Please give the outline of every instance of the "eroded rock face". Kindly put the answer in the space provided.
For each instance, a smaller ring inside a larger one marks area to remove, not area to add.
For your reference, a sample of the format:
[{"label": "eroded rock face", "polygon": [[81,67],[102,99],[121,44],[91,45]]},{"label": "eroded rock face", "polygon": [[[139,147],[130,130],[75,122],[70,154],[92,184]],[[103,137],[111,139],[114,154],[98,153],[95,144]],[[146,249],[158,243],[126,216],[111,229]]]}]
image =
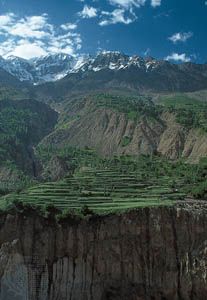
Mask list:
[{"label": "eroded rock face", "polygon": [[[161,119],[153,122],[148,120],[147,118],[143,118],[138,122],[127,119],[123,113],[117,113],[108,109],[99,109],[94,112],[86,114],[71,122],[68,128],[59,129],[53,132],[42,141],[42,145],[55,145],[59,147],[63,147],[67,145],[80,148],[88,147],[96,150],[101,155],[106,157],[116,155],[138,155],[145,154],[149,155],[158,153],[172,160],[176,160],[181,157],[185,158],[189,162],[195,163],[199,162],[200,158],[207,156],[207,135],[202,133],[196,129],[188,130],[176,122],[176,115],[166,112],[162,114]],[[129,140],[127,144],[122,143],[126,137]]]},{"label": "eroded rock face", "polygon": [[34,214],[20,215],[5,215],[1,217],[0,242],[0,300],[7,300],[103,300],[121,300],[179,300],[205,300],[207,293],[207,217],[205,211],[201,209],[161,208],[143,209],[120,216],[110,216],[75,222],[68,221],[61,224],[46,220]]},{"label": "eroded rock face", "polygon": [[60,157],[56,156],[53,156],[44,170],[42,174],[41,174],[43,178],[51,181],[55,181],[59,180],[65,176],[71,170],[68,166],[65,160]]}]

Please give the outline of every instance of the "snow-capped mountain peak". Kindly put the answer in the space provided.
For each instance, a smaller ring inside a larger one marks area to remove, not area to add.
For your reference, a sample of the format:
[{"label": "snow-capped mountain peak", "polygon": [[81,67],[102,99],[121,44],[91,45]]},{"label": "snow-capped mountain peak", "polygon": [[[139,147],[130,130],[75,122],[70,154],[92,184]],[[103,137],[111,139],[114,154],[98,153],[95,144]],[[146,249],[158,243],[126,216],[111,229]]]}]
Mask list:
[{"label": "snow-capped mountain peak", "polygon": [[61,54],[54,54],[28,60],[14,56],[10,56],[4,59],[5,58],[0,58],[0,67],[2,68],[22,81],[27,81],[36,84],[42,83],[50,81],[54,81],[62,78],[68,74],[73,68],[76,62],[75,58],[67,54],[59,53]]},{"label": "snow-capped mountain peak", "polygon": [[32,60],[33,65],[36,72],[36,75],[39,82],[55,81],[60,79],[66,76],[73,68],[76,62],[75,58],[67,54],[59,53],[61,54],[57,54],[49,55],[35,59]]},{"label": "snow-capped mountain peak", "polygon": [[154,69],[159,66],[159,61],[158,61],[153,58],[146,58],[146,59],[139,56],[129,56],[117,51],[102,51],[104,52],[100,52],[94,57],[90,57],[82,59],[71,72],[84,72],[89,71],[98,72],[105,69],[116,71],[123,69],[131,68],[132,67],[141,69],[146,72],[152,71]]},{"label": "snow-capped mountain peak", "polygon": [[34,84],[38,84],[46,82],[59,80],[69,74],[73,73],[94,72],[98,72],[102,70],[116,71],[123,70],[130,68],[142,69],[145,72],[150,72],[157,68],[160,64],[160,62],[151,57],[147,58],[143,58],[139,56],[129,56],[117,51],[103,51],[94,56],[87,55],[83,55],[76,57],[63,53],[54,54],[28,60],[13,56],[10,56],[6,58],[0,58],[0,67],[16,77],[22,81],[27,81]]}]

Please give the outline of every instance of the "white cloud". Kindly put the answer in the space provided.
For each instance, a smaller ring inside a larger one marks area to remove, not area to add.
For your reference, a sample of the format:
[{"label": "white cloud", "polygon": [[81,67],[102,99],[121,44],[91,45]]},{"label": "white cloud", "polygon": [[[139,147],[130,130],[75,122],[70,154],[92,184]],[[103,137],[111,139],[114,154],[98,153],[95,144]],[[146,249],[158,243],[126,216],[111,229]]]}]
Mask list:
[{"label": "white cloud", "polygon": [[133,6],[138,7],[143,6],[146,2],[146,0],[109,0],[110,4],[115,5],[117,5],[126,9],[129,9],[133,7]]},{"label": "white cloud", "polygon": [[181,32],[173,34],[171,37],[167,38],[174,43],[181,42],[185,42],[193,36],[193,33],[191,32]]},{"label": "white cloud", "polygon": [[151,6],[153,7],[157,7],[161,5],[161,0],[151,0]]},{"label": "white cloud", "polygon": [[[110,11],[103,11],[99,10],[96,8],[86,5],[84,5],[83,10],[77,14],[82,18],[91,18],[98,17],[100,18],[99,25],[101,26],[105,26],[113,24],[121,23],[127,25],[135,21],[137,18],[135,11],[136,8],[139,8],[143,6],[147,3],[147,0],[107,0],[110,5],[114,6],[114,10]],[[150,0],[153,7],[160,6],[161,4],[161,0]],[[98,0],[93,0],[93,2],[98,2]],[[78,1],[84,2],[84,0],[80,0]]]},{"label": "white cloud", "polygon": [[12,55],[20,57],[27,59],[31,59],[30,58],[42,56],[47,54],[43,47],[34,42],[32,43],[26,40],[21,40],[23,41],[20,41],[19,45],[16,46],[11,53]]},{"label": "white cloud", "polygon": [[190,62],[191,60],[192,59],[185,54],[186,53],[180,54],[176,53],[172,53],[172,54],[166,57],[165,60],[169,60],[177,62]]},{"label": "white cloud", "polygon": [[52,32],[53,28],[53,26],[47,22],[47,15],[45,14],[38,16],[24,17],[26,18],[19,19],[13,14],[8,14],[6,15],[0,16],[0,24],[2,25],[0,29],[0,33],[3,34],[7,33],[8,34],[14,36],[18,36],[24,38],[40,38],[40,39],[48,35],[48,32]]},{"label": "white cloud", "polygon": [[97,9],[93,7],[87,6],[89,5],[84,5],[83,10],[77,14],[82,18],[93,18],[97,16]]},{"label": "white cloud", "polygon": [[35,38],[40,39],[45,37],[48,36],[48,32],[45,30],[46,22],[46,18],[41,16],[39,17],[34,16],[29,18],[20,20],[18,23],[13,25],[8,31],[10,35],[17,36],[24,38]]},{"label": "white cloud", "polygon": [[102,15],[106,18],[99,22],[100,27],[101,26],[104,26],[114,24],[121,23],[125,24],[129,24],[133,22],[134,20],[134,19],[127,17],[125,17],[125,10],[123,9],[116,9],[110,13],[108,12],[102,12]]},{"label": "white cloud", "polygon": [[1,29],[5,27],[3,26],[7,26],[12,23],[14,16],[14,14],[10,13],[9,13],[5,15],[1,15],[0,18],[0,25]]},{"label": "white cloud", "polygon": [[117,8],[110,12],[104,11],[101,12],[100,17],[101,21],[99,23],[100,26],[104,26],[114,24],[121,23],[126,25],[130,24],[135,21],[137,17],[135,13],[135,8],[140,8],[140,7],[145,5],[147,1],[148,0],[108,0],[108,1],[111,5],[116,7]]},{"label": "white cloud", "polygon": [[11,52],[14,48],[16,45],[15,41],[13,39],[9,39],[1,43],[0,44],[0,56],[5,56],[7,52],[8,53],[12,53]]},{"label": "white cloud", "polygon": [[67,24],[63,24],[62,23],[61,28],[66,31],[69,30],[73,30],[77,29],[77,24],[69,23],[65,23]]},{"label": "white cloud", "polygon": [[48,20],[48,15],[44,14],[39,16],[29,16],[24,18],[20,18],[13,14],[7,14],[0,16],[0,33],[2,42],[0,44],[0,55],[5,56],[13,55],[21,57],[27,59],[37,56],[41,56],[50,53],[67,53],[72,55],[76,55],[77,50],[81,49],[82,40],[80,35],[75,30],[78,25],[69,23],[63,24],[59,27],[54,27]]}]

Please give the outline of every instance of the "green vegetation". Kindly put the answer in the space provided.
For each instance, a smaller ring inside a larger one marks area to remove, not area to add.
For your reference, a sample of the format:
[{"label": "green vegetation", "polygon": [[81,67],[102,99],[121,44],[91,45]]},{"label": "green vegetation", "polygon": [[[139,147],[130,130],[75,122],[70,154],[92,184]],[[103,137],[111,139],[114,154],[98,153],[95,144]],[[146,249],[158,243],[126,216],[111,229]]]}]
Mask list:
[{"label": "green vegetation", "polygon": [[84,214],[101,213],[119,212],[130,209],[155,206],[172,205],[178,200],[182,200],[188,195],[194,195],[193,189],[198,185],[203,183],[206,179],[207,175],[207,164],[204,159],[199,165],[188,165],[181,161],[175,163],[169,162],[166,158],[142,156],[136,158],[128,156],[118,157],[111,159],[101,159],[91,149],[80,150],[72,148],[59,149],[50,147],[47,150],[42,147],[38,148],[39,155],[44,163],[54,155],[58,155],[74,166],[74,173],[57,182],[47,182],[29,187],[28,189],[1,197],[1,208],[5,208],[15,201],[37,206],[44,210],[45,206],[52,206],[64,212],[73,211]]},{"label": "green vegetation", "polygon": [[195,109],[201,108],[199,107],[205,103],[199,100],[193,99],[183,94],[177,94],[173,96],[164,96],[160,99],[159,103],[165,106],[165,107],[179,109]]},{"label": "green vegetation", "polygon": [[[136,177],[136,174],[132,172],[126,175],[123,173],[117,171],[116,168],[106,169],[95,169],[85,168],[71,177],[67,177],[63,180],[56,183],[46,183],[32,187],[21,193],[8,195],[2,198],[4,203],[8,204],[15,200],[22,201],[25,203],[41,206],[53,204],[56,207],[62,209],[73,209],[80,210],[86,206],[96,212],[103,212],[118,211],[140,207],[150,206],[169,205],[175,196],[172,190],[166,184],[166,178],[162,183],[162,187],[157,186],[156,181],[146,183]],[[170,199],[170,194],[173,197]]]},{"label": "green vegetation", "polygon": [[[152,122],[157,121],[162,123],[161,115],[163,111],[168,111],[176,115],[176,121],[182,125],[187,129],[195,128],[207,132],[207,102],[192,98],[184,94],[178,94],[167,96],[161,96],[157,104],[153,102],[151,97],[142,95],[138,96],[121,96],[110,94],[106,94],[102,93],[102,94],[93,95],[89,96],[81,102],[80,100],[74,99],[70,104],[65,116],[62,119],[61,123],[63,127],[64,122],[68,121],[68,117],[65,117],[71,109],[71,107],[76,106],[75,111],[79,111],[83,105],[84,101],[89,100],[95,105],[93,108],[94,109],[100,108],[111,109],[120,113],[124,113],[126,117],[130,120],[138,122],[141,118],[145,117]],[[76,112],[71,115],[69,120],[78,119],[76,118],[81,117]]]},{"label": "green vegetation", "polygon": [[25,188],[26,188],[35,184],[37,182],[29,176],[27,175],[15,165],[15,164],[8,160],[8,161],[3,162],[4,166],[2,168],[1,166],[0,175],[0,195],[5,195],[9,193],[10,192],[14,192],[18,191],[19,192]]},{"label": "green vegetation", "polygon": [[36,175],[36,163],[33,152],[33,148],[43,137],[43,136],[48,134],[54,126],[56,122],[56,113],[44,104],[42,104],[34,100],[29,99],[16,101],[12,100],[1,100],[0,103],[0,195],[2,195],[12,191],[19,191],[35,183],[33,176]]},{"label": "green vegetation", "polygon": [[16,89],[11,87],[7,88],[9,87],[0,86],[0,101],[3,100],[14,100],[16,101],[21,100],[29,97],[29,93],[27,89]]},{"label": "green vegetation", "polygon": [[[57,128],[68,128],[73,120],[76,120],[88,112],[94,111],[98,108],[110,109],[116,112],[125,114],[128,119],[137,122],[144,118],[151,122],[156,122],[163,123],[161,116],[163,112],[168,111],[176,115],[176,121],[187,129],[196,128],[194,129],[199,129],[203,132],[207,132],[207,102],[192,98],[184,94],[178,94],[167,96],[160,96],[159,100],[156,104],[152,101],[152,97],[141,95],[137,96],[117,95],[102,93],[103,94],[91,95],[81,99],[76,98],[70,101],[69,105],[66,105],[65,111],[62,116]],[[83,106],[88,102],[92,104],[90,105]]]},{"label": "green vegetation", "polygon": [[138,121],[142,116],[148,117],[152,119],[159,120],[159,107],[154,105],[150,97],[142,96],[120,96],[108,94],[99,94],[95,96],[92,96],[92,100],[100,107],[108,108],[112,109],[121,113],[125,113],[128,118],[129,119],[133,121]]},{"label": "green vegetation", "polygon": [[196,184],[193,184],[189,191],[194,198],[199,199],[207,200],[207,158],[204,158],[200,160],[200,163],[197,168],[197,172],[196,177],[197,175],[197,180]]},{"label": "green vegetation", "polygon": [[193,188],[191,192],[193,196],[197,199],[203,199],[207,200],[207,180],[204,180],[206,181],[200,183],[196,186]]},{"label": "green vegetation", "polygon": [[24,154],[25,150],[25,145],[32,144],[32,140],[36,138],[34,130],[34,122],[38,122],[38,116],[30,110],[26,108],[18,108],[10,102],[6,103],[2,101],[0,104],[0,166],[7,165],[9,161],[11,164],[15,164],[15,161]]},{"label": "green vegetation", "polygon": [[35,114],[30,111],[31,110],[25,109],[16,109],[12,107],[4,107],[0,112],[0,122],[1,134],[0,138],[2,142],[5,140],[13,138],[14,140],[15,138],[18,143],[18,140],[23,139],[28,139],[31,133],[31,119],[35,117]]},{"label": "green vegetation", "polygon": [[[46,146],[39,144],[35,150],[35,158],[46,168],[49,162],[55,157],[61,158],[67,165],[69,170],[67,176],[58,182],[47,182],[47,177],[37,184],[21,171],[17,163],[19,152],[22,156],[20,160],[24,161],[24,154],[28,152],[28,145],[34,145],[45,135],[41,133],[44,120],[40,120],[40,115],[34,111],[24,107],[17,107],[1,101],[0,120],[0,166],[12,171],[10,172],[17,175],[8,182],[0,181],[0,208],[5,209],[14,205],[20,207],[30,205],[39,207],[49,215],[53,214],[56,210],[61,211],[61,216],[67,216],[72,210],[86,216],[94,213],[106,213],[123,211],[136,208],[151,206],[172,205],[178,200],[184,200],[188,196],[203,199],[207,199],[207,160],[203,159],[196,165],[190,165],[181,160],[173,162],[158,156],[141,156],[137,157],[125,156],[109,158],[100,158],[95,151],[87,148],[82,150],[66,146],[62,147],[52,145]],[[144,117],[152,121],[162,122],[160,114],[164,111],[169,111],[175,114],[177,121],[188,129],[197,128],[207,131],[207,103],[181,95],[170,97],[161,97],[159,105],[155,105],[148,97],[141,96],[137,97],[117,96],[105,94],[101,94],[89,97],[94,105],[85,107],[83,102],[71,101],[69,108],[65,112],[58,126],[66,129],[76,118],[80,118],[82,113],[88,113],[84,110],[95,110],[101,107],[112,109],[126,115],[129,120],[138,121]],[[124,136],[121,142],[122,147],[128,146],[131,141],[131,136]]]},{"label": "green vegetation", "polygon": [[196,99],[191,98],[185,95],[176,95],[174,96],[166,97],[162,97],[160,101],[160,105],[161,104],[170,111],[176,114],[176,119],[178,123],[189,129],[192,128],[197,128],[202,130],[207,133],[207,103]]},{"label": "green vegetation", "polygon": [[124,147],[129,145],[132,140],[132,138],[127,136],[124,136],[122,140],[121,146],[122,145]]},{"label": "green vegetation", "polygon": [[71,169],[74,170],[83,166],[85,166],[96,167],[101,161],[105,161],[102,159],[100,159],[94,150],[87,148],[84,149],[80,149],[68,146],[62,147],[57,147],[52,145],[46,146],[40,144],[36,147],[35,152],[36,156],[38,159],[43,165],[47,165],[47,164],[53,157],[57,156],[65,160],[69,164]]},{"label": "green vegetation", "polygon": [[160,117],[161,107],[153,103],[150,97],[142,95],[138,96],[117,95],[104,93],[100,93],[102,94],[89,95],[84,98],[76,98],[70,99],[70,102],[66,101],[64,106],[64,110],[61,115],[58,123],[57,128],[67,128],[72,123],[70,122],[81,118],[82,115],[86,115],[88,113],[94,112],[98,109],[109,109],[119,113],[125,114],[126,118],[132,121],[138,121],[144,117],[151,121],[157,121],[161,122]]}]

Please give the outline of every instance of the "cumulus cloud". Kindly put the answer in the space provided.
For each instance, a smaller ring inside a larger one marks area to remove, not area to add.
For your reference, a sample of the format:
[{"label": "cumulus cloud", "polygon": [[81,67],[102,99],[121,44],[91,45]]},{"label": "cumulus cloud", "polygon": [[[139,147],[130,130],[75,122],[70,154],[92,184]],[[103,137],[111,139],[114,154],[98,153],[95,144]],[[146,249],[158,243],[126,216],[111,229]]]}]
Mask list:
[{"label": "cumulus cloud", "polygon": [[102,14],[104,17],[104,19],[99,22],[100,27],[101,26],[105,26],[107,25],[121,23],[125,24],[129,24],[133,22],[135,18],[125,17],[125,10],[123,9],[115,9],[115,10],[110,13],[111,12],[107,12],[103,11]]},{"label": "cumulus cloud", "polygon": [[[143,6],[147,3],[147,0],[107,0],[108,3],[115,8],[111,11],[101,11],[101,9],[98,9],[94,7],[89,6],[85,4],[82,11],[77,14],[82,18],[90,18],[99,17],[100,20],[99,23],[100,26],[105,26],[120,23],[127,25],[130,24],[136,20],[137,18],[136,14],[135,9],[139,8]],[[151,2],[151,6],[156,7],[161,5],[161,0],[150,0]],[[78,1],[84,2],[84,0],[80,0]],[[98,0],[92,0],[95,2]]]},{"label": "cumulus cloud", "polygon": [[1,30],[2,30],[10,24],[12,23],[14,16],[14,14],[13,13],[9,13],[5,15],[0,15],[0,26]]},{"label": "cumulus cloud", "polygon": [[134,5],[134,7],[138,7],[143,6],[146,2],[146,0],[109,0],[110,4],[113,5],[117,5],[126,9],[129,9],[133,7]]},{"label": "cumulus cloud", "polygon": [[185,42],[193,36],[193,33],[191,32],[179,32],[172,35],[172,36],[168,38],[171,41],[175,44],[178,42]]},{"label": "cumulus cloud", "polygon": [[65,23],[67,24],[63,24],[62,23],[61,28],[66,31],[69,30],[73,30],[77,29],[77,24],[69,23]]},{"label": "cumulus cloud", "polygon": [[185,54],[186,53],[180,54],[176,53],[172,53],[172,54],[166,57],[165,60],[179,62],[190,62],[191,60],[192,59]]},{"label": "cumulus cloud", "polygon": [[161,5],[161,0],[151,0],[151,6],[153,7],[157,7]]},{"label": "cumulus cloud", "polygon": [[43,56],[47,54],[47,53],[44,49],[44,47],[43,47],[36,42],[30,42],[26,40],[20,40],[16,46],[15,44],[14,50],[13,48],[11,54],[15,56],[22,57],[28,59],[35,57]]},{"label": "cumulus cloud", "polygon": [[10,26],[9,27],[7,31],[10,35],[17,36],[25,38],[34,38],[41,39],[48,36],[53,30],[53,26],[47,23],[47,19],[46,15],[41,15],[43,16],[34,16],[23,18],[25,19],[20,19],[15,25],[15,23]]},{"label": "cumulus cloud", "polygon": [[54,27],[54,25],[50,24],[48,18],[47,14],[36,16],[28,16],[21,18],[14,14],[6,14],[0,16],[0,33],[2,42],[0,44],[0,55],[5,56],[13,55],[28,59],[33,57],[45,55],[49,53],[67,53],[75,56],[76,51],[80,49],[82,44],[81,37],[75,30],[78,25],[69,23],[63,24],[59,27]]},{"label": "cumulus cloud", "polygon": [[87,6],[89,5],[84,5],[83,10],[77,14],[82,18],[92,18],[97,17],[97,9],[93,7]]}]

